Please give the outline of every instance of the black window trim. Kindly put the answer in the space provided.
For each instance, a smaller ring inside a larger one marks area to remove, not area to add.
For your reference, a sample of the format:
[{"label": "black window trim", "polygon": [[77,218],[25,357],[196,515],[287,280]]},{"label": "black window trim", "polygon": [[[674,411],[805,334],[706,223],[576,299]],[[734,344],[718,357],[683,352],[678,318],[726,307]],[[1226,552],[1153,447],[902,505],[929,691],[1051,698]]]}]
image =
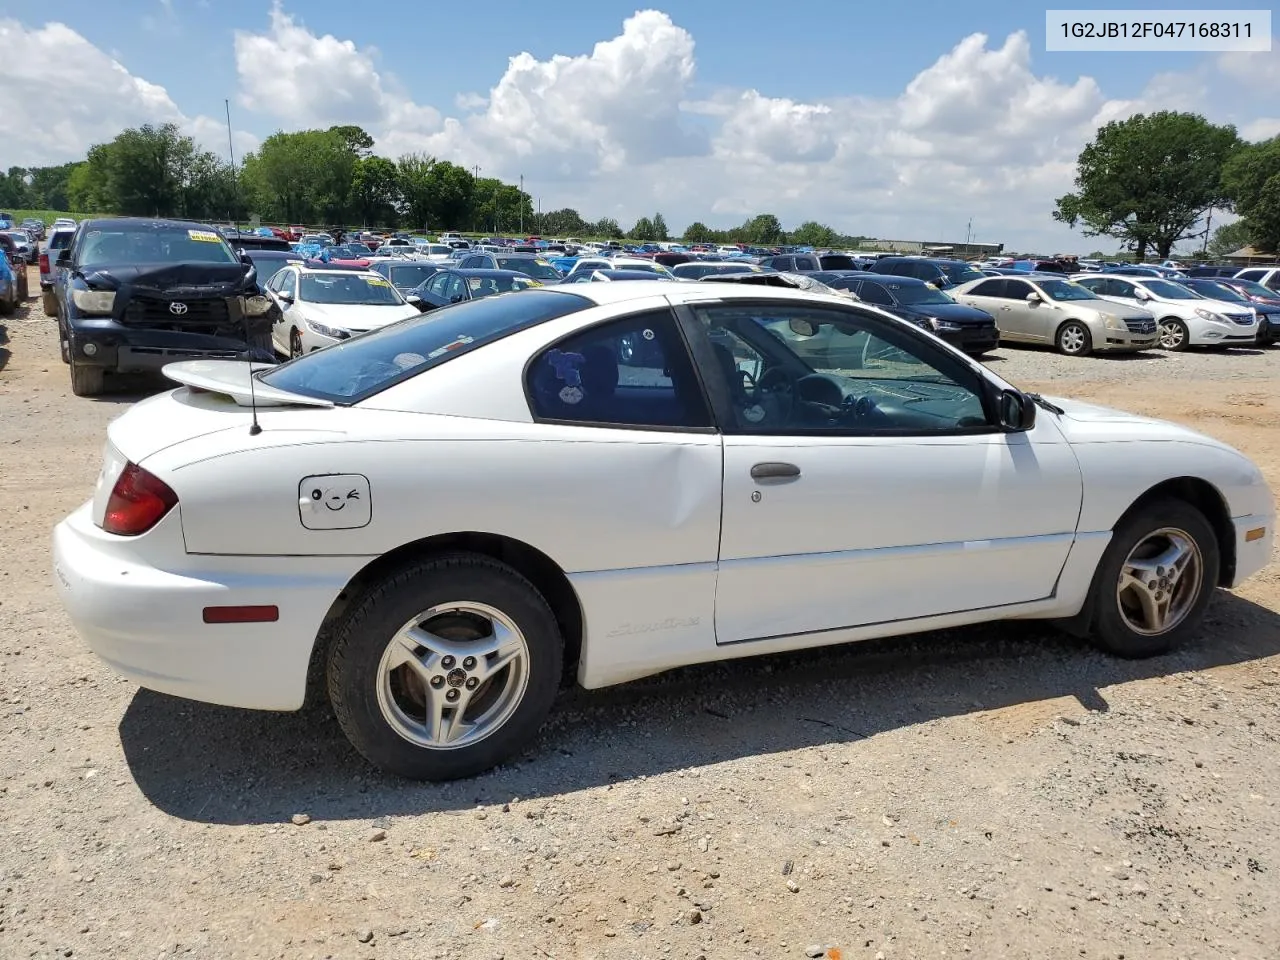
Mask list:
[{"label": "black window trim", "polygon": [[[872,437],[936,438],[992,435],[1006,432],[999,424],[991,382],[963,359],[955,356],[913,324],[895,317],[888,317],[855,305],[809,304],[799,301],[747,298],[721,298],[673,305],[692,355],[695,366],[711,401],[711,409],[720,433],[729,436],[772,438],[792,436],[799,437],[861,438]],[[959,386],[970,389],[978,395],[987,423],[980,427],[958,427],[940,430],[831,428],[823,427],[790,427],[773,430],[750,430],[738,427],[731,416],[732,404],[725,385],[716,380],[706,381],[701,372],[717,368],[709,339],[696,337],[698,325],[695,309],[726,306],[734,308],[789,307],[795,304],[822,312],[847,314],[866,324],[870,333],[875,326],[893,330],[922,348],[922,354],[942,372],[954,378]]]},{"label": "black window trim", "polygon": [[[716,424],[717,419],[714,407],[708,394],[708,387],[691,349],[687,333],[675,307],[669,305],[665,307],[658,306],[625,314],[611,316],[575,330],[541,346],[523,364],[521,372],[521,384],[533,423],[615,430],[632,430],[654,433],[670,433],[712,435],[721,433]],[[693,372],[704,414],[710,425],[696,427],[661,425],[627,424],[604,421],[574,420],[539,416],[529,389],[531,369],[535,361],[564,342],[574,339],[600,327],[651,314],[662,314],[670,319]]]}]

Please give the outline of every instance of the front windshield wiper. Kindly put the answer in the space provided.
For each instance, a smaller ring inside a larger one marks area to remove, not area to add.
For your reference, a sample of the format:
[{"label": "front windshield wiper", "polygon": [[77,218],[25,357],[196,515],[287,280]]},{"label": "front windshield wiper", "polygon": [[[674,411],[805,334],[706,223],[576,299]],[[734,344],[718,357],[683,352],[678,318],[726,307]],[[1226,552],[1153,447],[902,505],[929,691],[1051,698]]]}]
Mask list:
[{"label": "front windshield wiper", "polygon": [[1035,403],[1047,410],[1059,415],[1064,415],[1066,410],[1049,401],[1040,394],[1028,392],[1024,394]]}]

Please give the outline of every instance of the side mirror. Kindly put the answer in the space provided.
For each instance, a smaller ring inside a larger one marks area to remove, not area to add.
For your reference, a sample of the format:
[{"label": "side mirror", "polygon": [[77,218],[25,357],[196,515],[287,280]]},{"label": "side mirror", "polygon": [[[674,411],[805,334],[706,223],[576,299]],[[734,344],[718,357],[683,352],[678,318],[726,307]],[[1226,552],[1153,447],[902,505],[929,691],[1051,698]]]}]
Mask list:
[{"label": "side mirror", "polygon": [[457,303],[461,302],[464,298],[462,294],[456,294],[450,298],[450,303]]},{"label": "side mirror", "polygon": [[816,325],[809,321],[800,319],[793,319],[789,321],[789,327],[794,334],[803,337],[812,337],[816,335],[818,331]]},{"label": "side mirror", "polygon": [[422,303],[422,298],[415,294],[410,294],[405,297],[407,302],[411,304],[418,305]]},{"label": "side mirror", "polygon": [[1151,299],[1151,294],[1143,288],[1137,288],[1135,296],[1140,301],[1147,301]]},{"label": "side mirror", "polygon": [[249,255],[243,250],[239,250],[239,259],[242,264],[249,266],[254,266],[253,262]]},{"label": "side mirror", "polygon": [[1026,295],[1025,300],[1029,303],[1035,303],[1040,302],[1042,298],[1039,293],[1032,291]]},{"label": "side mirror", "polygon": [[69,246],[59,251],[59,253],[55,263],[61,266],[66,266],[71,264],[71,250]]},{"label": "side mirror", "polygon": [[1036,411],[1035,403],[1024,394],[1016,390],[1002,390],[998,398],[998,424],[1005,432],[1023,432],[1031,429],[1035,425]]}]

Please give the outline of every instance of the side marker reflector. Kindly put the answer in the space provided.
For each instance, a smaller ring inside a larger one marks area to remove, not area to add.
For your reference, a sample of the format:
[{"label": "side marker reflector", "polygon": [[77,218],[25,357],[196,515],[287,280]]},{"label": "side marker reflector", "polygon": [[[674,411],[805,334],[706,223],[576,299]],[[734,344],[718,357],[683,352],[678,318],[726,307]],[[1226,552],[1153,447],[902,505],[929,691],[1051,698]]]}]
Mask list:
[{"label": "side marker reflector", "polygon": [[272,622],[278,621],[279,615],[278,607],[274,605],[244,605],[240,606],[217,606],[205,607],[203,611],[203,622],[210,624]]},{"label": "side marker reflector", "polygon": [[1262,539],[1265,535],[1265,527],[1250,529],[1245,534],[1245,542],[1253,542]]}]

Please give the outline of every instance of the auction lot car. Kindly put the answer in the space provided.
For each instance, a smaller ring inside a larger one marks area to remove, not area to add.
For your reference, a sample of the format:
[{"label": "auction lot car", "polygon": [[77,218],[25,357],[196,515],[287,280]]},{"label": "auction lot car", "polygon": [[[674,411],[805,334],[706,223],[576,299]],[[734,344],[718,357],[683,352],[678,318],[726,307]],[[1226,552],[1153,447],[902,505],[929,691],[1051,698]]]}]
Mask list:
[{"label": "auction lot car", "polygon": [[[54,580],[72,620],[92,649],[118,672],[149,688],[208,702],[278,711],[300,708],[311,676],[321,674],[340,725],[357,748],[377,766],[412,778],[470,776],[527,747],[548,713],[566,667],[592,689],[690,664],[1010,618],[1052,618],[1122,657],[1157,655],[1195,632],[1215,586],[1235,586],[1270,560],[1275,503],[1257,467],[1229,446],[1176,425],[1091,405],[1027,394],[916,326],[863,303],[782,288],[701,281],[688,284],[600,283],[537,289],[469,301],[368,333],[270,369],[232,362],[174,363],[165,372],[183,387],[145,400],[111,423],[97,492],[54,531]],[[782,324],[798,338],[845,339],[861,367],[811,365],[773,328]],[[653,345],[644,365],[620,362],[623,340]]]},{"label": "auction lot car", "polygon": [[294,358],[332,345],[358,334],[420,314],[419,308],[400,293],[386,277],[371,271],[336,268],[318,268],[307,265],[289,264],[276,272],[266,286],[267,293],[278,306],[279,316],[272,329],[273,347],[280,353]]},{"label": "auction lot car", "polygon": [[54,285],[62,360],[69,365],[73,393],[86,397],[102,392],[105,374],[157,371],[166,364],[182,358],[246,358],[251,352],[259,359],[270,360],[270,331],[276,309],[257,283],[253,265],[238,258],[218,233],[196,222],[121,217],[82,221],[71,243],[58,253]]},{"label": "auction lot car", "polygon": [[1135,306],[1124,306],[1101,299],[1091,290],[1065,278],[1047,274],[1024,274],[1020,276],[984,277],[963,283],[947,292],[958,302],[984,310],[995,318],[1001,341],[1050,344],[1066,355],[1083,356],[1096,351],[1133,351],[1155,346],[1157,342],[1157,324],[1152,313]]},{"label": "auction lot car", "polygon": [[1221,346],[1253,344],[1257,338],[1259,321],[1255,311],[1250,306],[1212,299],[1178,282],[1161,278],[1103,274],[1077,275],[1074,280],[1101,298],[1128,308],[1144,308],[1156,318],[1161,347],[1178,352],[1192,346]]}]

